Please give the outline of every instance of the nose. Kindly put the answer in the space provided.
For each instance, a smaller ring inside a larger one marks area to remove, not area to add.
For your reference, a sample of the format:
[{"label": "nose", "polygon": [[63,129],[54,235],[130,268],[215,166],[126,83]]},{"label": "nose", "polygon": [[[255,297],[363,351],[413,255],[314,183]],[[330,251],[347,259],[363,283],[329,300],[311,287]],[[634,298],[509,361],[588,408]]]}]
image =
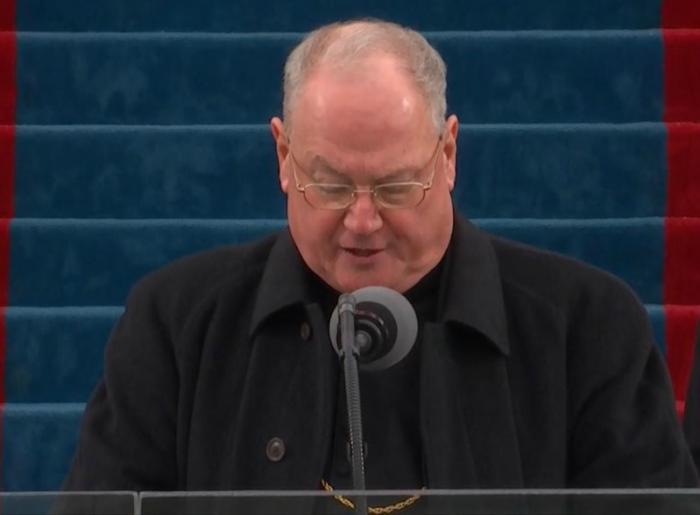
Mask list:
[{"label": "nose", "polygon": [[344,222],[345,228],[356,234],[363,235],[369,235],[379,230],[384,224],[373,198],[372,193],[368,192],[358,192],[354,201],[345,213]]}]

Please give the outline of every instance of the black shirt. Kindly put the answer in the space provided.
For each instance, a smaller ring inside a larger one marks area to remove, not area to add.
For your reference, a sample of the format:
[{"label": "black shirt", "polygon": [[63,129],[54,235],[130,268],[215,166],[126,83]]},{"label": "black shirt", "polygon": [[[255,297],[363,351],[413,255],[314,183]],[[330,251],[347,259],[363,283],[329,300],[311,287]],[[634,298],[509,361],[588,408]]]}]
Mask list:
[{"label": "black shirt", "polygon": [[[419,361],[422,324],[426,321],[435,321],[443,266],[442,262],[404,294],[416,311],[419,323],[419,332],[416,343],[405,358],[387,370],[369,372],[360,370],[360,380],[363,432],[365,443],[365,474],[367,489],[418,489],[425,485],[424,476],[419,414]],[[339,363],[337,390],[336,421],[332,447],[326,474],[327,481],[336,489],[353,489],[346,396],[342,368]],[[324,311],[329,317],[337,299],[337,293],[333,292],[335,297],[331,304],[324,304]],[[327,300],[333,295],[327,294],[323,296]]]}]

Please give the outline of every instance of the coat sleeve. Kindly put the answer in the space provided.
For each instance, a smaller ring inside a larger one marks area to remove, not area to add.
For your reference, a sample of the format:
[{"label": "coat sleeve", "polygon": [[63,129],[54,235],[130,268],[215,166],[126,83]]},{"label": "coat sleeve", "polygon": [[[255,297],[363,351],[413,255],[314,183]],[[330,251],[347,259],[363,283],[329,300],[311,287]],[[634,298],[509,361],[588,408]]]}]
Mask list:
[{"label": "coat sleeve", "polygon": [[698,480],[676,413],[669,377],[664,360],[653,338],[650,324],[645,309],[629,289],[614,279],[606,277],[579,296],[572,311],[575,321],[570,330],[571,337],[568,352],[569,413],[567,414],[570,431],[568,470],[570,487],[696,487]]},{"label": "coat sleeve", "polygon": [[177,488],[176,428],[178,377],[170,335],[150,290],[141,283],[135,287],[130,296],[124,313],[113,330],[105,351],[103,377],[90,398],[83,417],[77,449],[69,472],[63,486],[64,490],[173,490]]},{"label": "coat sleeve", "polygon": [[690,379],[686,396],[685,409],[683,424],[684,431],[691,450],[696,467],[700,467],[700,323],[697,328],[697,333]]}]

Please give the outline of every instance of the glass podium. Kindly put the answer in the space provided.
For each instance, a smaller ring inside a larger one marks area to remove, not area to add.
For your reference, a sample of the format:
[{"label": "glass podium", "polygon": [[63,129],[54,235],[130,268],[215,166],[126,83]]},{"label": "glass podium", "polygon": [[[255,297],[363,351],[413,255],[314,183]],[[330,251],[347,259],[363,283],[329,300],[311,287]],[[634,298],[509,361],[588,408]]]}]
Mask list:
[{"label": "glass podium", "polygon": [[135,515],[140,509],[140,502],[139,495],[135,492],[72,492],[68,493],[58,492],[1,492],[0,497],[0,515],[51,515],[55,514],[94,515]]},{"label": "glass podium", "polygon": [[370,514],[473,515],[700,515],[700,489],[678,490],[447,490],[338,492],[311,491],[167,492],[103,492],[67,493],[45,492],[0,493],[0,515],[303,515],[323,515],[354,514],[353,503],[359,497],[366,496]]},{"label": "glass podium", "polygon": [[700,515],[700,490],[436,490],[418,491],[314,492],[285,491],[261,492],[159,493],[142,493],[140,497],[141,515],[288,515],[344,515],[353,514],[354,499],[361,494],[366,495],[369,514],[474,515]]}]

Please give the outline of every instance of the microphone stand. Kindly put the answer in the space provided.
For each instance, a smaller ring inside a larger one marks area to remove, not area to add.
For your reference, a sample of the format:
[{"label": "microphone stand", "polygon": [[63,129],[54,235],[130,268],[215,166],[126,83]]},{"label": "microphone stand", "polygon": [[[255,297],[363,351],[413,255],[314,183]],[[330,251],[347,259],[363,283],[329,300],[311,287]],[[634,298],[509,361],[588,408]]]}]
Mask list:
[{"label": "microphone stand", "polygon": [[[353,486],[355,490],[366,490],[364,464],[364,443],[362,433],[360,390],[357,358],[359,354],[359,349],[356,341],[355,328],[355,314],[356,298],[351,294],[342,294],[339,299],[338,306],[338,312],[342,350],[341,357],[343,363],[350,438],[350,443],[352,460]],[[355,514],[360,515],[367,515],[368,511],[366,495],[362,495],[355,498]]]}]

